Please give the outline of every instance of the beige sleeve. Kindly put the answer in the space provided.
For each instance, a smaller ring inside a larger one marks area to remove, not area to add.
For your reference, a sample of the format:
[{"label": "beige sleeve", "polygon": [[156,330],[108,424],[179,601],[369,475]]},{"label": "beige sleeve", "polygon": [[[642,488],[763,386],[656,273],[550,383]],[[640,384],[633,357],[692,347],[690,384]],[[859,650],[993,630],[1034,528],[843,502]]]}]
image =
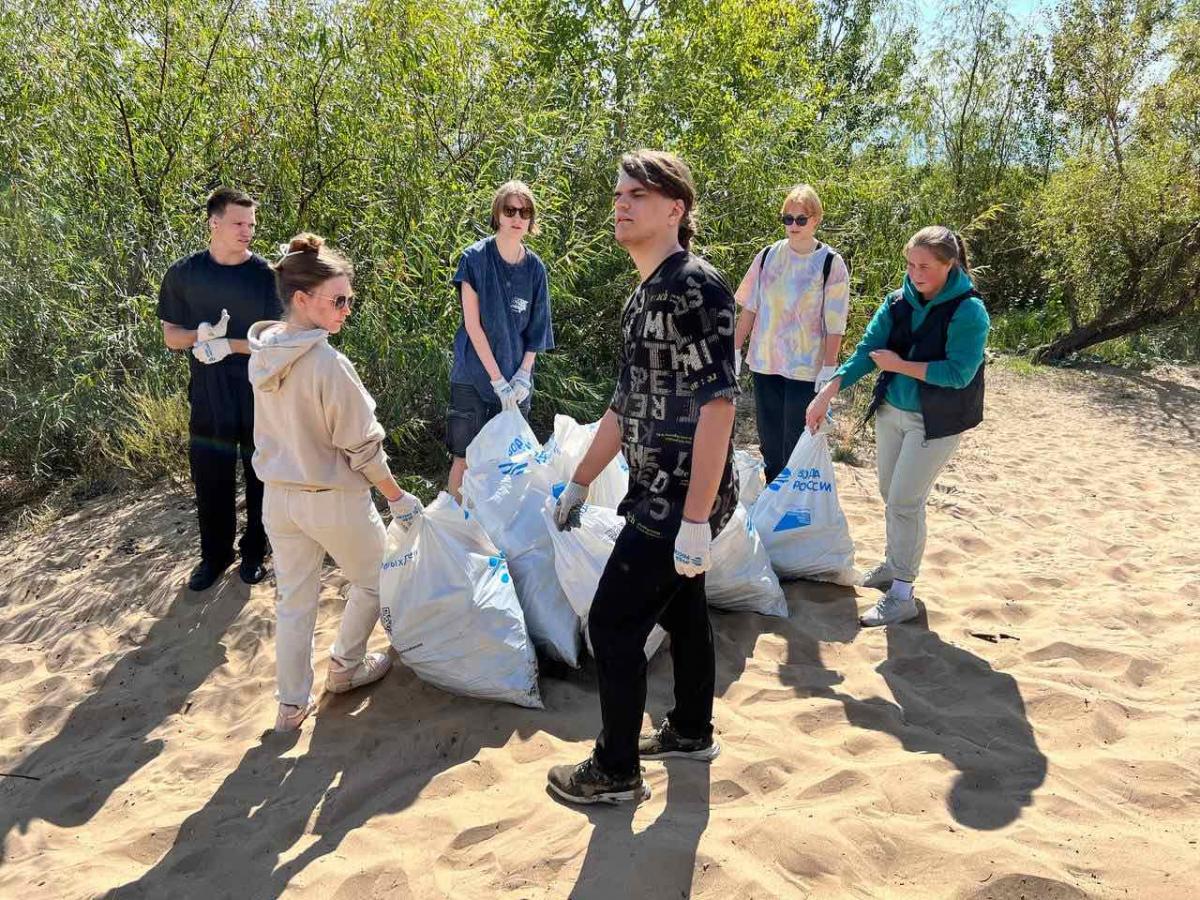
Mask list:
[{"label": "beige sleeve", "polygon": [[350,467],[361,474],[369,483],[376,484],[388,478],[390,473],[382,443],[386,433],[375,417],[375,402],[363,385],[350,361],[340,353],[326,366],[326,376],[323,380],[323,411],[335,446],[345,454]]}]

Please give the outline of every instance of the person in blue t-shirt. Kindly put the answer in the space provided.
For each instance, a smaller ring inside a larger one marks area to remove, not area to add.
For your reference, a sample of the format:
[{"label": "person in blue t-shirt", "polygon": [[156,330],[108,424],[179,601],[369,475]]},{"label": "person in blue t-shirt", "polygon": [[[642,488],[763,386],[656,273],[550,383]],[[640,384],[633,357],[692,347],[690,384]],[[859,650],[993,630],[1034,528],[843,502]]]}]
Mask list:
[{"label": "person in blue t-shirt", "polygon": [[456,332],[445,443],[453,458],[447,489],[458,498],[466,466],[466,448],[487,422],[503,410],[518,409],[527,416],[533,390],[533,370],[537,354],[554,348],[547,274],[541,259],[523,244],[526,235],[538,233],[535,202],[530,188],[521,181],[509,181],[499,187],[493,198],[491,221],[495,234],[464,249],[452,282],[457,285],[463,311],[463,323]]}]

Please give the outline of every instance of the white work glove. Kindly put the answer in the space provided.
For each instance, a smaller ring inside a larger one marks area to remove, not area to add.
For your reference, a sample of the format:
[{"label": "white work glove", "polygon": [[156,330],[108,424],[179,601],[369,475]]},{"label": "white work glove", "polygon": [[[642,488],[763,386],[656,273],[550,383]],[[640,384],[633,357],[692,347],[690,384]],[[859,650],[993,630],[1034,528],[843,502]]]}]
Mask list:
[{"label": "white work glove", "polygon": [[419,499],[410,493],[404,492],[400,498],[389,502],[389,508],[394,522],[398,523],[403,530],[408,531],[419,516],[423,514],[423,506]]},{"label": "white work glove", "polygon": [[558,496],[554,512],[554,521],[560,531],[568,531],[580,525],[580,511],[588,496],[589,486],[570,481]]},{"label": "white work glove", "polygon": [[518,404],[523,403],[530,395],[532,390],[531,375],[531,371],[520,367],[509,383]]},{"label": "white work glove", "polygon": [[742,353],[740,349],[735,349],[735,359],[734,364],[735,374],[735,378],[740,378],[740,376],[742,365]]},{"label": "white work glove", "polygon": [[221,317],[215,326],[207,322],[201,322],[197,328],[197,338],[196,343],[201,343],[209,341],[215,338],[225,338],[229,319],[229,312],[223,308]]},{"label": "white work glove", "polygon": [[824,366],[821,369],[814,383],[814,393],[819,393],[826,384],[833,379],[837,371],[837,366]]},{"label": "white work glove", "polygon": [[708,522],[696,523],[682,520],[675,544],[674,557],[676,571],[686,577],[694,577],[707,571],[711,566],[711,543],[712,539],[711,528]]},{"label": "white work glove", "polygon": [[219,362],[231,354],[232,350],[228,339],[222,338],[215,338],[210,340],[195,344],[192,350],[193,354],[202,364],[213,364]]},{"label": "white work glove", "polygon": [[518,407],[513,388],[508,381],[502,378],[498,378],[490,382],[494,392],[501,403],[502,411],[517,410]]}]

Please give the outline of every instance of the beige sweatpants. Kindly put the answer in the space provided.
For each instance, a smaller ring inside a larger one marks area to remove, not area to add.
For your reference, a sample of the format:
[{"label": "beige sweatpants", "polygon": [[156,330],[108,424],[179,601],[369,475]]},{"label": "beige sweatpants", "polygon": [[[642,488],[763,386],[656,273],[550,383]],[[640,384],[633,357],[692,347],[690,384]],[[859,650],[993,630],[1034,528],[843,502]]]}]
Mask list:
[{"label": "beige sweatpants", "polygon": [[877,469],[880,492],[886,504],[886,562],[895,578],[908,582],[916,581],[926,542],[926,501],[938,475],[952,457],[961,439],[961,434],[926,441],[922,414],[898,409],[886,403],[877,410],[876,418]]},{"label": "beige sweatpants", "polygon": [[312,665],[313,643],[323,561],[327,551],[351,583],[348,599],[330,656],[351,667],[364,657],[369,637],[380,615],[379,580],[386,539],[384,525],[372,502],[369,489],[358,491],[331,490],[312,492],[285,488],[267,483],[264,490],[263,521],[272,549],[277,586],[276,613],[277,699],[284,704],[303,705],[311,698],[314,675]]}]

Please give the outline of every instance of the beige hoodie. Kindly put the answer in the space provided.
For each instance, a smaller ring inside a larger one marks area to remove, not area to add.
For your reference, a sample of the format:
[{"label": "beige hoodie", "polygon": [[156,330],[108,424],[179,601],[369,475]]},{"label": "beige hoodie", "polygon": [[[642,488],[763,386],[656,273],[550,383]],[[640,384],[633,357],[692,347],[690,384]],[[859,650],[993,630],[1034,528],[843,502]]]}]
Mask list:
[{"label": "beige hoodie", "polygon": [[351,362],[327,342],[328,332],[320,329],[301,330],[282,322],[264,321],[254,324],[247,333],[250,348],[249,379],[253,387],[255,414],[253,467],[263,483],[303,490],[361,490],[390,476],[386,455],[381,447],[386,432],[375,418],[375,403],[362,384]]}]

